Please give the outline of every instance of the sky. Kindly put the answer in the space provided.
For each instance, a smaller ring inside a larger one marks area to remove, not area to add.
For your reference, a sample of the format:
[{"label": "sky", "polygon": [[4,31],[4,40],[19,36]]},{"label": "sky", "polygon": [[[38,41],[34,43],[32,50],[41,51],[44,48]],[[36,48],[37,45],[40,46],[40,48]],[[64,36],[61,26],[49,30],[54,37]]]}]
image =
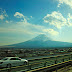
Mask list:
[{"label": "sky", "polygon": [[68,42],[72,43],[72,0],[0,0],[0,46],[13,44],[23,42],[31,39],[39,35],[40,34],[44,34],[48,36],[49,37],[50,37],[55,41],[59,41]]}]

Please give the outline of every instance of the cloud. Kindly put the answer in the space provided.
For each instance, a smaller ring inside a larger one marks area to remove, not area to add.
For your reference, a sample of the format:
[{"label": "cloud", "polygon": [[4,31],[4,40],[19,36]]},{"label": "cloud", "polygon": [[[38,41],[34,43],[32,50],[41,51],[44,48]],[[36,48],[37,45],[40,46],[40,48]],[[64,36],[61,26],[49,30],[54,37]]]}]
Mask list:
[{"label": "cloud", "polygon": [[2,8],[0,8],[0,19],[2,20],[6,18],[4,17],[8,17],[8,16],[5,10],[2,10]]},{"label": "cloud", "polygon": [[26,32],[28,32],[32,34],[38,34],[42,32],[42,29],[44,29],[44,26],[38,25],[37,25],[30,23],[26,22],[28,23],[22,22],[17,22],[17,27],[18,25],[21,29],[22,27],[22,30],[26,30]]},{"label": "cloud", "polygon": [[54,25],[56,28],[61,29],[61,27],[65,26],[67,24],[66,20],[60,12],[57,12],[55,11],[50,14],[47,14],[43,19],[45,23],[49,23],[50,25]]},{"label": "cloud", "polygon": [[50,13],[52,14],[47,14],[43,19],[45,24],[46,23],[50,25],[52,25],[59,29],[60,29],[65,26],[70,27],[72,26],[72,16],[69,12],[66,19],[60,12],[53,11],[55,12]]},{"label": "cloud", "polygon": [[25,17],[22,13],[17,12],[13,15],[17,18],[23,18],[23,21],[26,22],[27,22],[26,18]]},{"label": "cloud", "polygon": [[[36,24],[33,24],[27,21],[28,20],[25,21],[24,19],[26,19],[25,16],[21,13],[17,12],[13,15],[17,18],[21,18],[19,19],[23,18],[23,20],[22,20],[18,22],[14,22],[12,23],[13,25],[7,28],[2,28],[1,27],[0,32],[4,32],[7,33],[5,32],[12,33],[19,33],[29,35],[37,35],[42,33],[47,34],[47,33],[53,36],[55,36],[59,34],[58,32],[52,29],[47,29],[47,27]],[[49,17],[47,15],[46,17],[45,15],[44,20],[48,22],[45,18]],[[6,22],[6,23],[10,23],[7,19]],[[55,14],[53,14],[51,15],[55,17]],[[56,17],[57,18],[59,18],[58,14]],[[63,20],[62,17],[61,19]]]},{"label": "cloud", "polygon": [[8,16],[5,10],[3,10],[2,13],[5,17],[9,17]]},{"label": "cloud", "polygon": [[[35,25],[35,24],[29,23],[27,22],[26,24],[24,21],[20,21],[20,22],[12,22],[11,24],[9,21],[6,21],[8,23],[9,22],[10,23],[10,26],[8,26],[8,28],[7,27],[0,28],[0,34],[2,32],[2,33],[19,33],[19,34],[26,34],[26,35],[36,35],[42,33],[42,30],[44,27],[40,25]],[[12,24],[13,24],[13,25]],[[12,25],[12,26],[11,25]]]},{"label": "cloud", "polygon": [[34,18],[32,16],[29,17]]},{"label": "cloud", "polygon": [[53,29],[47,29],[46,27],[39,25],[37,25],[29,23],[26,24],[25,22],[17,22],[14,26],[10,26],[9,28],[4,27],[6,28],[3,27],[3,29],[1,26],[0,30],[0,34],[1,32],[4,33],[15,33],[16,35],[16,33],[20,34],[33,35],[46,34],[54,36],[56,36],[60,33],[58,32]]},{"label": "cloud", "polygon": [[43,32],[45,32],[51,35],[55,36],[59,34],[59,32],[58,32],[53,29],[44,29]]},{"label": "cloud", "polygon": [[67,20],[68,26],[72,26],[72,17],[70,13],[68,13],[68,17]]},{"label": "cloud", "polygon": [[24,15],[18,12],[17,12],[13,15],[18,18],[23,18],[24,16]]},{"label": "cloud", "polygon": [[5,22],[8,23],[10,22],[6,20]]},{"label": "cloud", "polygon": [[0,33],[14,33],[18,34],[16,33],[23,34],[28,34],[30,35],[33,34],[28,31],[22,28],[17,27],[19,28],[14,27],[16,28],[11,27],[9,28],[0,28]]},{"label": "cloud", "polygon": [[56,0],[59,2],[58,7],[60,7],[60,5],[64,3],[70,7],[71,9],[72,7],[72,0]]},{"label": "cloud", "polygon": [[0,19],[3,20],[5,17],[2,15],[0,15]]},{"label": "cloud", "polygon": [[61,4],[59,3],[57,7],[60,7]]},{"label": "cloud", "polygon": [[13,28],[12,28],[0,27],[0,34],[1,32],[4,33],[11,32],[15,32],[17,30]]},{"label": "cloud", "polygon": [[10,20],[8,20],[10,21],[6,20],[5,22],[7,23],[11,23],[10,24],[14,22]]},{"label": "cloud", "polygon": [[[41,33],[43,28],[45,28],[43,26],[30,23],[27,21],[27,17],[22,14],[22,13],[17,12],[13,15],[17,18],[22,18],[24,19],[19,22],[16,22],[16,23],[19,28],[22,28],[17,30],[25,31],[24,34],[25,32],[31,34],[36,34],[37,32],[37,34]],[[32,17],[32,16],[31,15],[31,17]]]}]

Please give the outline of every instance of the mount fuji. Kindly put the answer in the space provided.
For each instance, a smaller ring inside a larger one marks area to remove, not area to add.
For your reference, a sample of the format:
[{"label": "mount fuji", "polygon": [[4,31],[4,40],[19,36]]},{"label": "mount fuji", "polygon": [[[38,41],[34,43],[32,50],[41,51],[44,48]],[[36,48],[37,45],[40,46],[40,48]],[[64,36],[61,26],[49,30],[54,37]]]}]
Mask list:
[{"label": "mount fuji", "polygon": [[51,48],[55,47],[53,48],[58,47],[72,47],[72,43],[64,42],[59,41],[55,41],[43,34],[41,34],[32,39],[27,41],[15,44],[11,45],[8,45],[13,47],[16,48],[44,48],[53,47]]}]

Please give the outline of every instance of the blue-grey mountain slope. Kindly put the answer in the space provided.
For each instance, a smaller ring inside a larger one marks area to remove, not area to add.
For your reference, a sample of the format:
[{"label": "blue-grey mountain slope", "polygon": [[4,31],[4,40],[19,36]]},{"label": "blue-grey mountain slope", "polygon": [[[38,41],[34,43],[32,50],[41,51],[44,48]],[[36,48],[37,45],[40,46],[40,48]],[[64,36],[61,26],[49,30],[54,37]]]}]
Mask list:
[{"label": "blue-grey mountain slope", "polygon": [[9,46],[13,46],[15,48],[42,48],[55,47],[72,47],[72,43],[65,42],[55,41],[54,41],[50,38],[43,34],[40,34],[40,35],[32,39],[25,42],[20,43],[11,45]]}]

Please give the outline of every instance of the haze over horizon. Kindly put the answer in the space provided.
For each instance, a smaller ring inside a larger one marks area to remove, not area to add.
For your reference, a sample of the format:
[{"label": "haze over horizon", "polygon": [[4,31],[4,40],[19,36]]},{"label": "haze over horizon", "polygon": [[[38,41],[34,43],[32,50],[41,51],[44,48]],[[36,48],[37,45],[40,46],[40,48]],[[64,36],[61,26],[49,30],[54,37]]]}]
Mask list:
[{"label": "haze over horizon", "polygon": [[55,41],[69,42],[72,43],[72,0],[0,0],[0,46],[14,44],[26,41],[31,39],[41,34],[44,34],[49,37]]}]

